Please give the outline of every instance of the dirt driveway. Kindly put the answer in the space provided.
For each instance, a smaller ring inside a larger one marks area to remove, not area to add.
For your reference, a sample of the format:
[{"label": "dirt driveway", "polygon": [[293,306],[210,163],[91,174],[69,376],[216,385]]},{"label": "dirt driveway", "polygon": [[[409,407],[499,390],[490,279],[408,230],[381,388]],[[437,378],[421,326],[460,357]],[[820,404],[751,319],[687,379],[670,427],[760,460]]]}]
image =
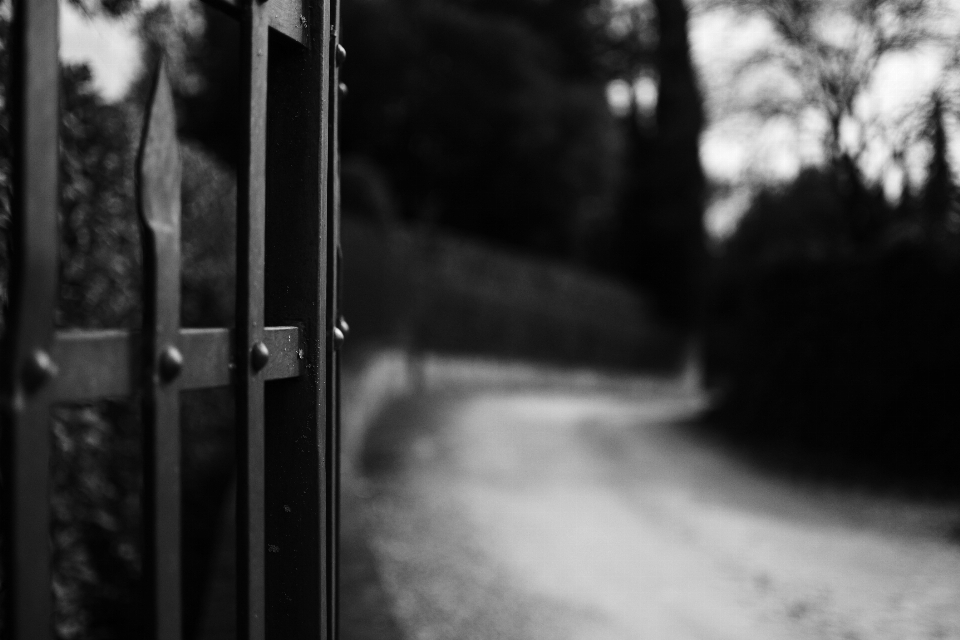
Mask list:
[{"label": "dirt driveway", "polygon": [[410,639],[694,639],[768,640],[777,638],[884,639],[960,638],[960,546],[955,537],[960,507],[948,504],[919,504],[823,486],[800,485],[756,470],[681,423],[700,406],[701,399],[678,382],[640,378],[611,380],[553,375],[548,379],[461,375],[465,367],[453,362],[426,371],[419,392],[389,404],[371,429],[345,504],[361,522],[398,634]]}]

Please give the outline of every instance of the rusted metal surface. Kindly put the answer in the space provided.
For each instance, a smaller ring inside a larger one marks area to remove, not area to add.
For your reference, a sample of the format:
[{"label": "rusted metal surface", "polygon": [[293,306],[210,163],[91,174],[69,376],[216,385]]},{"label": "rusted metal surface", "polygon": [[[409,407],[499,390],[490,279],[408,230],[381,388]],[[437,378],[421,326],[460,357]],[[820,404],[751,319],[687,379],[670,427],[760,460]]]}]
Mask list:
[{"label": "rusted metal surface", "polygon": [[[304,46],[310,46],[309,27],[311,13],[309,0],[270,0],[263,3],[268,16],[271,29],[284,36]],[[231,15],[240,16],[245,0],[203,0],[209,4],[218,8]]]},{"label": "rusted metal surface", "polygon": [[178,379],[183,358],[179,342],[180,292],[180,201],[181,167],[172,94],[162,64],[157,73],[147,111],[138,164],[138,207],[141,221],[144,264],[144,300],[142,353],[143,417],[143,456],[144,474],[142,499],[144,540],[143,557],[145,628],[149,637],[158,640],[177,640],[182,636],[180,450],[180,408]]},{"label": "rusted metal surface", "polygon": [[270,7],[256,0],[247,0],[242,9],[241,22],[241,93],[244,97],[242,108],[245,130],[241,147],[241,162],[238,174],[236,336],[237,385],[237,466],[238,470],[237,499],[237,627],[239,640],[262,640],[265,636],[265,556],[264,381],[263,370],[269,362],[270,354],[263,341],[264,305],[266,129],[269,16]]},{"label": "rusted metal surface", "polygon": [[2,510],[3,544],[3,632],[11,640],[41,639],[52,637],[49,482],[49,407],[56,364],[49,354],[57,289],[58,99],[58,9],[56,0],[24,0],[14,3],[11,30],[10,133],[14,156],[11,223],[10,308],[0,356],[3,413],[2,436],[3,490]]},{"label": "rusted metal surface", "polygon": [[[66,331],[56,333],[50,353],[59,370],[52,382],[52,401],[57,402],[75,402],[106,398],[118,398],[132,396],[138,387],[136,377],[140,369],[140,334],[121,330],[100,330],[96,331]],[[212,388],[231,385],[234,378],[233,348],[235,340],[227,328],[181,329],[178,342],[185,359],[178,383],[181,390]],[[264,381],[295,377],[301,374],[300,333],[299,327],[269,327],[264,330],[263,344],[270,354],[262,373]]]}]

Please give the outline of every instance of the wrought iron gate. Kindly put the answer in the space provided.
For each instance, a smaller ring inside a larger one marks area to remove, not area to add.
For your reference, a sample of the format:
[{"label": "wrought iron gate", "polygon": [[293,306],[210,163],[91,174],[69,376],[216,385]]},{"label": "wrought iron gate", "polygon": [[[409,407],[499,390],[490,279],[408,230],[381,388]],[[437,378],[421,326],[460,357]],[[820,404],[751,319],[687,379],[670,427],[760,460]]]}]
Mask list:
[{"label": "wrought iron gate", "polygon": [[16,0],[12,25],[11,131],[14,161],[10,311],[0,361],[2,404],[4,634],[12,640],[40,639],[52,636],[49,491],[50,407],[56,403],[142,394],[143,403],[145,628],[153,639],[170,640],[182,637],[179,393],[183,390],[233,385],[237,396],[237,621],[240,638],[336,638],[337,424],[337,349],[343,338],[337,307],[339,263],[337,125],[338,69],[345,53],[338,43],[338,1],[330,0],[237,0],[215,3],[241,22],[242,115],[245,129],[238,175],[236,328],[186,329],[180,327],[180,164],[172,96],[163,71],[159,69],[147,113],[137,166],[139,210],[144,250],[144,311],[141,331],[55,331],[54,318],[57,291],[58,77],[58,0]]}]

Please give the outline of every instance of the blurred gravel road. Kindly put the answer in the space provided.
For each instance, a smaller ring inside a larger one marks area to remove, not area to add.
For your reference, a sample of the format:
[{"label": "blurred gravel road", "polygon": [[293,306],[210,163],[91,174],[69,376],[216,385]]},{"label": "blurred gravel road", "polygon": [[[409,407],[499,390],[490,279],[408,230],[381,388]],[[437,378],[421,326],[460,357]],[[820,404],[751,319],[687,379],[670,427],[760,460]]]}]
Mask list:
[{"label": "blurred gravel road", "polygon": [[[960,639],[960,508],[955,504],[921,504],[849,490],[795,483],[756,470],[684,424],[703,402],[688,386],[671,380],[506,372],[446,360],[422,366],[413,376],[419,389],[387,405],[369,431],[356,469],[346,481],[345,522],[358,522],[370,551],[397,636],[418,640],[489,639],[694,639],[769,640],[778,638],[883,639]],[[347,621],[343,638],[359,637]]]}]

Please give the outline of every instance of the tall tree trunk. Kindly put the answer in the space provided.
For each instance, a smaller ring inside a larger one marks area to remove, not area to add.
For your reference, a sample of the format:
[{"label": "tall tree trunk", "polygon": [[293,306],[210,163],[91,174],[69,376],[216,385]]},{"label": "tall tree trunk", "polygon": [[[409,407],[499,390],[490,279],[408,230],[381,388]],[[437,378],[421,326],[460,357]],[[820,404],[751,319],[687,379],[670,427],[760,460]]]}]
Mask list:
[{"label": "tall tree trunk", "polygon": [[954,196],[954,188],[949,158],[948,140],[944,124],[943,103],[940,95],[935,95],[928,120],[932,150],[927,179],[923,191],[923,220],[931,228],[936,228],[944,223],[949,212]]},{"label": "tall tree trunk", "polygon": [[705,179],[699,157],[699,141],[704,123],[702,101],[692,60],[688,32],[688,12],[683,0],[653,0],[658,13],[659,45],[659,93],[656,114],[657,123],[656,144],[659,161],[658,191],[659,225],[665,234],[665,249],[674,253],[664,266],[674,271],[669,279],[670,289],[664,292],[664,308],[670,318],[685,328],[692,328],[696,322],[699,305],[702,272],[705,256],[703,218]]}]

